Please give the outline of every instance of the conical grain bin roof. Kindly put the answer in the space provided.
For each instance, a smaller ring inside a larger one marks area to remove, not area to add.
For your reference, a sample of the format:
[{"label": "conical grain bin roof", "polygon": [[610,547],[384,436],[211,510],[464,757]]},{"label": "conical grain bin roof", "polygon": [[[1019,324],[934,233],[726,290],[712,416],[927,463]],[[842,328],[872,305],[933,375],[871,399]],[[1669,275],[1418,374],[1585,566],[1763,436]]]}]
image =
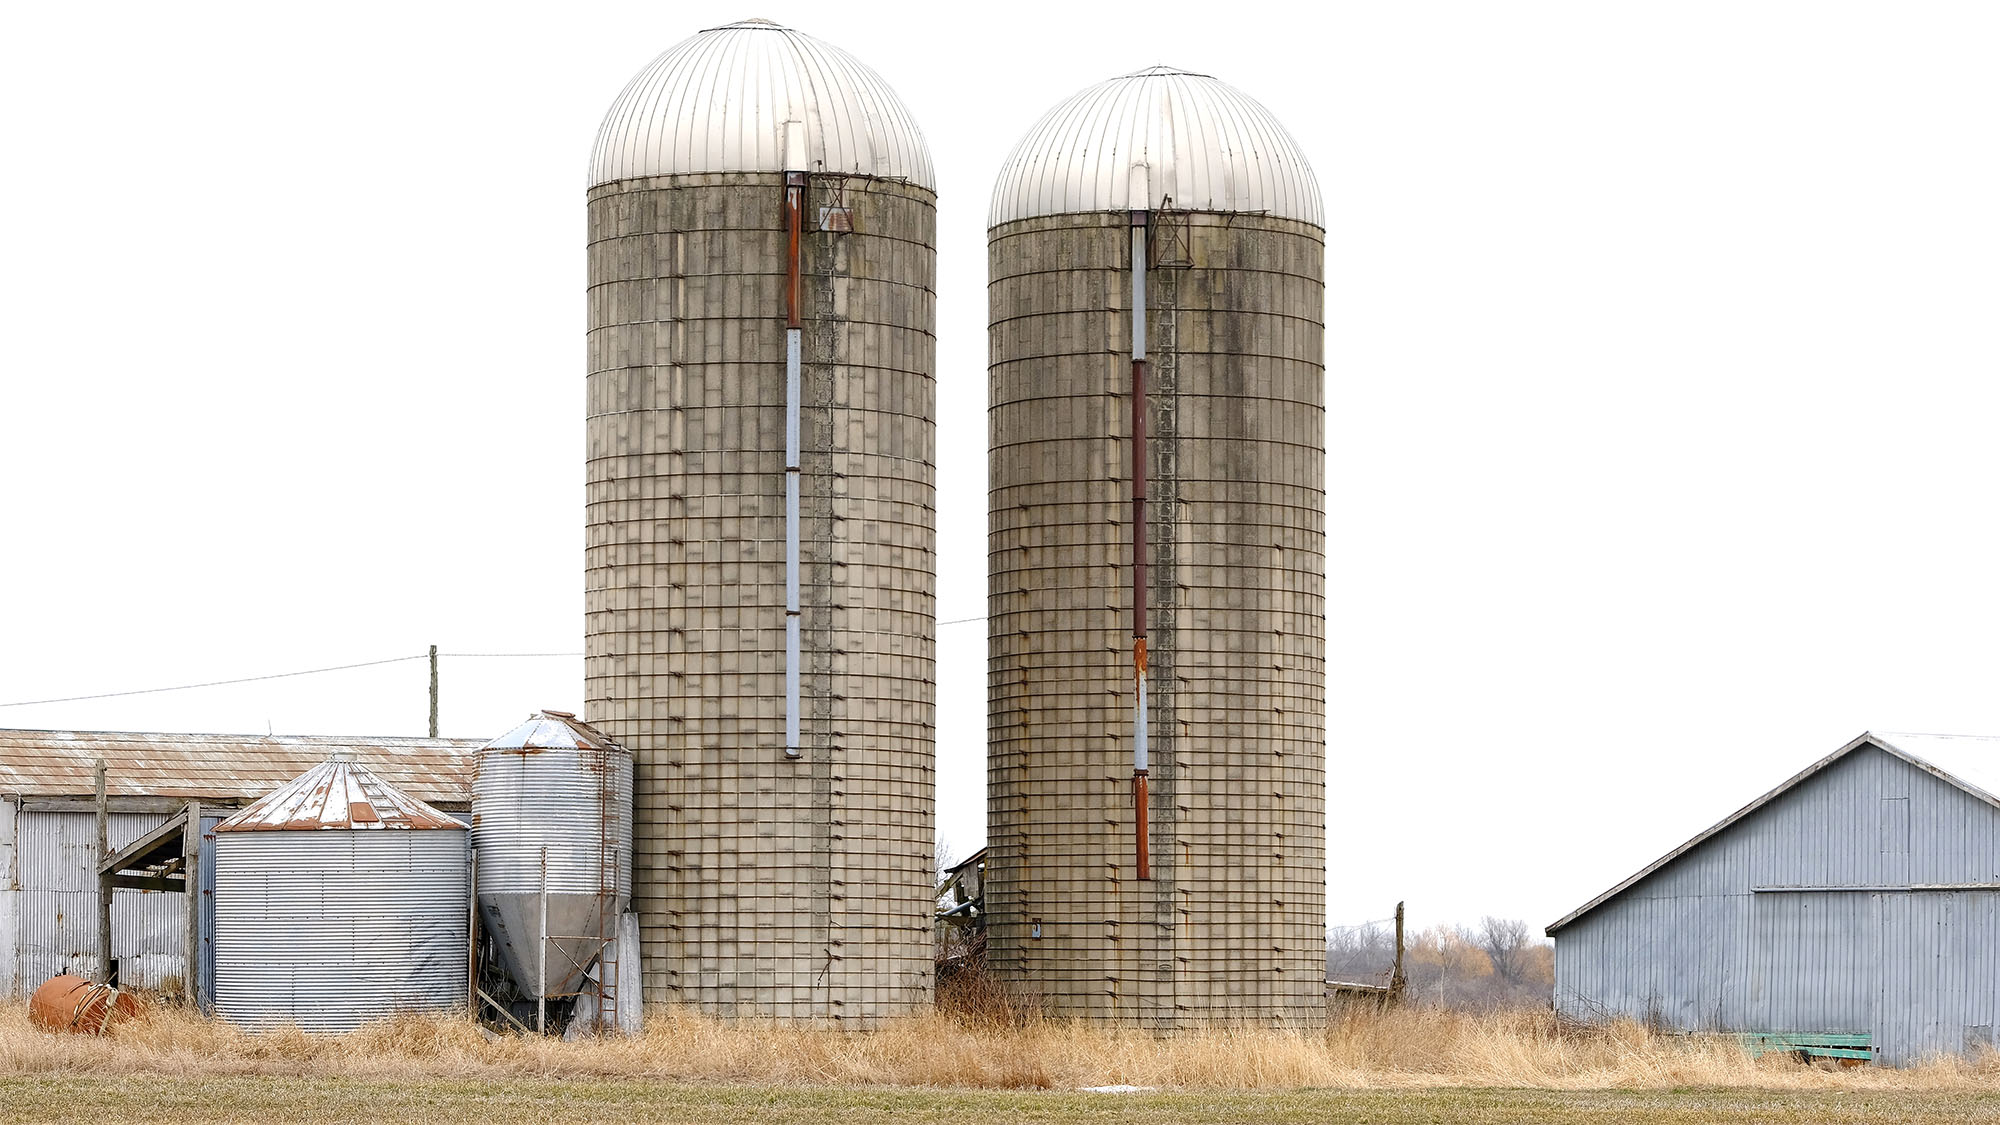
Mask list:
[{"label": "conical grain bin roof", "polygon": [[399,829],[416,830],[463,829],[466,825],[388,784],[346,754],[339,753],[218,824],[216,832],[342,829]]}]

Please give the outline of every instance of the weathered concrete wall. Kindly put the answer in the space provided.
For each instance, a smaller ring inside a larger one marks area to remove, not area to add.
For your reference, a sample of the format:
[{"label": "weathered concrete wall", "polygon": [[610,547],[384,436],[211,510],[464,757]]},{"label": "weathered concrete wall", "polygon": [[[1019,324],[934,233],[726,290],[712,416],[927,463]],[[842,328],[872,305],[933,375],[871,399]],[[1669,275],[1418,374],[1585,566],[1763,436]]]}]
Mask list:
[{"label": "weathered concrete wall", "polygon": [[1323,1020],[1325,858],[1323,240],[1317,227],[1258,215],[1156,215],[1147,298],[1153,370],[1149,417],[1151,831],[1152,881],[1136,881],[1131,803],[1130,292],[1129,220],[1122,212],[1025,219],[990,233],[991,439],[988,965],[1062,1014],[1161,1028],[1240,1020],[1306,1026]]},{"label": "weathered concrete wall", "polygon": [[[635,888],[648,1001],[684,1002],[717,1014],[864,1024],[928,1004],[931,993],[935,576],[934,202],[930,191],[897,182],[813,177],[804,244],[802,467],[802,756],[785,757],[785,228],[781,174],[704,174],[615,182],[590,193],[586,718],[636,753]],[[852,207],[853,233],[813,230],[822,206]]]}]

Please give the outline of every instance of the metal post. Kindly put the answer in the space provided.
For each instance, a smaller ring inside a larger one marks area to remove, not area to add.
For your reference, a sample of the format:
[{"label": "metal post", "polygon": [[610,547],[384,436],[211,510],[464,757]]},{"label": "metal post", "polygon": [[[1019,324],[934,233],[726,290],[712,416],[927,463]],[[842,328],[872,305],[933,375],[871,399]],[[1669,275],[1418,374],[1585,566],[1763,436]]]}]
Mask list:
[{"label": "metal post", "polygon": [[98,982],[114,985],[112,968],[111,910],[113,889],[111,874],[102,870],[102,866],[109,857],[107,765],[103,758],[96,760],[94,774],[97,846],[95,866],[98,870],[98,909],[97,914]]},{"label": "metal post", "polygon": [[1131,394],[1132,438],[1133,648],[1135,687],[1133,766],[1136,878],[1150,881],[1148,803],[1147,592],[1148,575],[1146,395],[1147,336],[1145,304],[1148,212],[1138,210],[1131,212],[1132,340]]},{"label": "metal post", "polygon": [[547,911],[548,907],[547,866],[547,848],[545,844],[540,851],[539,935],[537,946],[537,1034],[545,1034],[546,1018],[546,970],[548,935]]},{"label": "metal post", "polygon": [[475,849],[470,854],[468,889],[468,1015],[476,1020],[479,1015],[478,931],[479,921],[477,898],[477,853]]},{"label": "metal post", "polygon": [[439,737],[439,670],[437,645],[432,644],[429,648],[429,737],[435,739]]}]

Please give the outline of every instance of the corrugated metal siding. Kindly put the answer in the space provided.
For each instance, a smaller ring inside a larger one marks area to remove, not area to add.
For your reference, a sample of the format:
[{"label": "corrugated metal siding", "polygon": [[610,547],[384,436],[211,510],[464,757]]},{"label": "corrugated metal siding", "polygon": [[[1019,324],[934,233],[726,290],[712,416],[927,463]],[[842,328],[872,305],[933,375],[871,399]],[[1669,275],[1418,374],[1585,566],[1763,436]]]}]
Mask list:
[{"label": "corrugated metal siding", "polygon": [[[2000,895],[1988,891],[1880,890],[1889,887],[2000,882],[2000,812],[1956,787],[1879,750],[1867,748],[1839,762],[1556,933],[1557,1004],[1570,1015],[1650,1018],[1685,1029],[1871,1032],[1884,1062],[1903,1063],[1934,1052],[1958,1052],[2000,1019]],[[1884,847],[1883,818],[1908,816],[1908,850]]]},{"label": "corrugated metal siding", "polygon": [[1841,892],[1754,894],[1751,903],[1751,967],[1748,1002],[1752,1030],[1871,1032],[1876,1025],[1875,984],[1880,957],[1874,894]]},{"label": "corrugated metal siding", "polygon": [[216,854],[215,1007],[230,1021],[249,1028],[291,1023],[310,1031],[342,1031],[404,1011],[447,1011],[462,1006],[467,992],[468,840],[465,830],[218,833]]},{"label": "corrugated metal siding", "polygon": [[[21,812],[16,827],[19,897],[17,995],[62,972],[94,975],[97,971],[96,824],[93,812]],[[113,955],[119,962],[122,985],[155,989],[178,985],[184,974],[185,901],[179,893],[121,889],[114,893],[112,912]],[[109,825],[110,845],[115,851],[167,820],[163,814],[113,813]]]}]

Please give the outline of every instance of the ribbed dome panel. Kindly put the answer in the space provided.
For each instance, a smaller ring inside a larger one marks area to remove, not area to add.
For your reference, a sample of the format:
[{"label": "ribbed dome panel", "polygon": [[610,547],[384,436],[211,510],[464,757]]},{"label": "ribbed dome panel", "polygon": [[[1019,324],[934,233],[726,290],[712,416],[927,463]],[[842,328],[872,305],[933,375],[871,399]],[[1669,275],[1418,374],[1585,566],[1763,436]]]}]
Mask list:
[{"label": "ribbed dome panel", "polygon": [[1263,213],[1324,227],[1321,197],[1312,170],[1294,139],[1261,104],[1214,77],[1158,66],[1091,86],[1056,106],[1033,127],[1008,158],[997,179],[988,227],[1026,218],[1083,212],[1154,209]]},{"label": "ribbed dome panel", "polygon": [[[879,75],[845,51],[801,33],[760,19],[705,30],[666,51],[630,82],[607,113],[592,150],[590,186],[650,176],[696,173],[811,171],[861,175],[907,181],[935,191],[936,183],[927,144],[907,109]],[[797,122],[805,168],[787,168],[787,122]]]}]

